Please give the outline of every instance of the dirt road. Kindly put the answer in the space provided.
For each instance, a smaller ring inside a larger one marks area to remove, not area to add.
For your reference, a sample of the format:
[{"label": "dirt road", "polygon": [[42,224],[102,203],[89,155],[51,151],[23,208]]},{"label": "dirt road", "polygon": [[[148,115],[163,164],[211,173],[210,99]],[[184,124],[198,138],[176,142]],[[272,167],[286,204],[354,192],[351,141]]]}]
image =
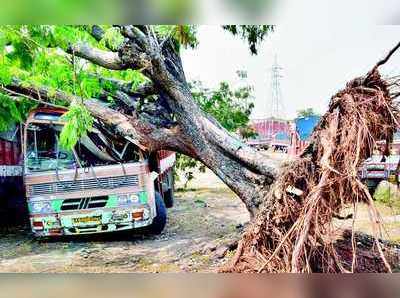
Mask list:
[{"label": "dirt road", "polygon": [[0,245],[0,272],[150,272],[213,271],[223,260],[223,255],[232,253],[225,251],[232,241],[239,238],[242,225],[249,220],[248,214],[240,200],[210,173],[199,175],[198,181],[190,184],[191,189],[195,186],[196,190],[177,193],[175,208],[169,209],[168,225],[161,236],[123,235],[115,235],[65,239],[48,242],[38,241],[30,236],[28,228],[13,229],[9,231],[2,230]]},{"label": "dirt road", "polygon": [[[89,237],[64,239],[48,242],[38,241],[31,237],[28,228],[16,228],[0,231],[0,272],[185,272],[206,272],[215,271],[218,266],[235,252],[227,250],[233,241],[239,239],[243,226],[249,219],[248,213],[240,200],[211,173],[207,172],[203,174],[196,174],[196,179],[188,184],[189,191],[177,193],[175,207],[169,210],[167,227],[160,236],[126,235],[93,236]],[[400,242],[400,225],[399,212],[383,205],[377,204],[384,222],[385,232],[382,238],[396,242]],[[357,231],[371,233],[371,227],[366,206],[360,206],[355,227]],[[336,220],[336,226],[343,228],[352,228],[352,219],[346,220]],[[350,209],[345,213],[353,213]]]}]

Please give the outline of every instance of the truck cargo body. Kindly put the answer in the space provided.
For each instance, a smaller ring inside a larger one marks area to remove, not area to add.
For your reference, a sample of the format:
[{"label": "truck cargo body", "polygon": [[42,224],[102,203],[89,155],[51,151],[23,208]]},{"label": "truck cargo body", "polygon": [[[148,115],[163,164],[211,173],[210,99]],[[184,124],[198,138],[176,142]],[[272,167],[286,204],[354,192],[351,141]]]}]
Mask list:
[{"label": "truck cargo body", "polygon": [[21,224],[25,222],[27,217],[27,213],[26,202],[24,198],[24,193],[22,173],[22,158],[20,138],[20,127],[15,126],[5,133],[0,133],[0,225],[17,224]]}]

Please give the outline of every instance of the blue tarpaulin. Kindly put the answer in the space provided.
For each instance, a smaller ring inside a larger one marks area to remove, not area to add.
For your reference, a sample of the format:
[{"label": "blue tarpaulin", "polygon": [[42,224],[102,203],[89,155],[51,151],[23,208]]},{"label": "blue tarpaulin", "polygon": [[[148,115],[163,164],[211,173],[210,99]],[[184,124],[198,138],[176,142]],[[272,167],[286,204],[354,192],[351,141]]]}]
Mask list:
[{"label": "blue tarpaulin", "polygon": [[320,119],[320,116],[314,115],[312,116],[295,118],[296,130],[300,137],[300,140],[305,141],[307,141],[311,135],[315,126],[317,125]]}]

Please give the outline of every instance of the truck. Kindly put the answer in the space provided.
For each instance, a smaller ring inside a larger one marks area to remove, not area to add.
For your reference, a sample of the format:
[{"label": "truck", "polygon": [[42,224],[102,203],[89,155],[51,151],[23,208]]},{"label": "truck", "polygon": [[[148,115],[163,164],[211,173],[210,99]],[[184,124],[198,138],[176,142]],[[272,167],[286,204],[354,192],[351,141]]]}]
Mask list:
[{"label": "truck", "polygon": [[164,150],[150,153],[133,139],[117,137],[100,123],[95,120],[93,127],[85,136],[81,137],[76,146],[71,150],[64,149],[60,144],[60,135],[65,123],[62,117],[68,110],[60,108],[38,108],[31,112],[20,131],[23,187],[32,231],[36,237],[43,237],[105,233],[134,230],[139,228],[151,233],[158,234],[162,232],[166,224],[167,214],[166,208],[173,207],[173,170],[176,153]]},{"label": "truck", "polygon": [[372,196],[381,181],[387,181],[398,186],[399,186],[400,182],[400,155],[394,154],[388,156],[384,156],[380,154],[375,154],[363,162],[359,170],[359,176],[363,182],[367,186],[369,191]]}]

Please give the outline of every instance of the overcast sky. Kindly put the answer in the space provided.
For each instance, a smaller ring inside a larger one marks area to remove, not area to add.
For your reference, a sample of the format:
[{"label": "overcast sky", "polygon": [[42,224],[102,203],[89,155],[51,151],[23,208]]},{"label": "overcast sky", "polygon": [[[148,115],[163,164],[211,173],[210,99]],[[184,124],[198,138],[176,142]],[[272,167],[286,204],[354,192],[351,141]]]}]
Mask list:
[{"label": "overcast sky", "polygon": [[[277,25],[275,31],[263,43],[257,56],[250,55],[247,44],[238,38],[233,37],[218,26],[199,26],[199,36],[200,44],[196,50],[185,50],[183,54],[183,61],[186,74],[189,80],[197,79],[203,81],[207,86],[212,87],[225,80],[233,84],[237,84],[236,70],[246,70],[248,74],[248,83],[255,87],[255,107],[252,117],[257,118],[267,116],[271,96],[270,79],[270,70],[276,53],[282,72],[281,86],[286,117],[293,118],[297,110],[310,107],[321,113],[325,111],[330,98],[337,91],[343,87],[347,81],[359,75],[364,74],[400,40],[400,26],[386,26],[370,24],[350,20],[333,22],[318,22],[318,20],[298,20],[289,16],[290,21],[284,20]],[[386,75],[400,75],[400,51],[392,59],[382,70]]]}]

